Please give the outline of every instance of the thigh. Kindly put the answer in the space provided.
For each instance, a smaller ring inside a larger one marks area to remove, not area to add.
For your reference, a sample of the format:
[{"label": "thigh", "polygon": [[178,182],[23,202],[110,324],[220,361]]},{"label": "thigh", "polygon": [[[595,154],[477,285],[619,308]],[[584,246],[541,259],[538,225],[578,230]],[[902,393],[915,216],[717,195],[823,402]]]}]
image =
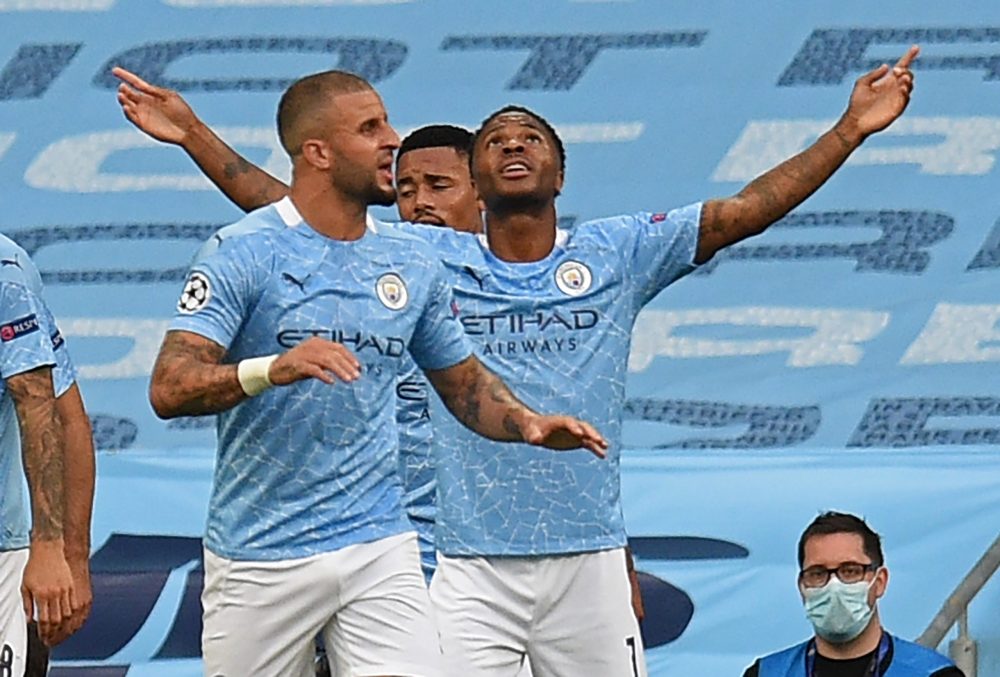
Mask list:
[{"label": "thigh", "polygon": [[403,675],[425,677],[438,677],[442,674],[441,653],[436,624],[421,568],[415,533],[408,533],[343,549],[338,564],[344,581],[340,608],[323,632],[334,676],[367,677]]},{"label": "thigh", "polygon": [[536,616],[529,652],[534,677],[643,677],[647,675],[639,626],[631,607],[631,592],[623,549],[544,559],[540,584],[545,596]]},{"label": "thigh", "polygon": [[24,674],[27,648],[27,619],[24,612],[20,589],[24,570],[28,557],[27,549],[0,552],[0,677],[20,677]]},{"label": "thigh", "polygon": [[438,617],[445,663],[449,677],[514,677],[520,673],[524,660],[534,598],[531,591],[532,563],[525,558],[450,557],[438,553],[437,569],[431,582],[431,599]]},{"label": "thigh", "polygon": [[206,676],[211,677],[283,677],[308,674],[315,659],[315,636],[335,610],[336,581],[330,580],[321,564],[325,555],[280,562],[248,562],[227,560],[205,550],[205,583],[202,597],[204,620],[202,647]]}]

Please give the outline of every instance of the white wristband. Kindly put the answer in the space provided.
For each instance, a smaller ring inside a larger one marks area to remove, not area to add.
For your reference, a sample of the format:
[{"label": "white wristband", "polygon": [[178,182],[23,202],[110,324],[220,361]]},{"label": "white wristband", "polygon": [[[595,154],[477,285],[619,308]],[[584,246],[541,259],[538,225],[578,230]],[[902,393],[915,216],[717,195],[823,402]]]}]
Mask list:
[{"label": "white wristband", "polygon": [[271,355],[246,359],[239,362],[237,366],[238,380],[244,392],[251,397],[256,396],[274,385],[270,380],[268,374],[270,366],[278,357],[277,353]]}]

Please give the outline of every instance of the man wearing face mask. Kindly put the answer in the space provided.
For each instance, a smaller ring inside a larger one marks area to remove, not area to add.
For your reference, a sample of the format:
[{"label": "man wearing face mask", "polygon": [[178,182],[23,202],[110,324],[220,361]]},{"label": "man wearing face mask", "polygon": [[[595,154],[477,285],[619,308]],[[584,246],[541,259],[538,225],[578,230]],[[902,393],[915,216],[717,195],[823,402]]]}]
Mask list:
[{"label": "man wearing face mask", "polygon": [[962,672],[946,657],[936,652],[892,635],[883,628],[878,614],[877,601],[886,591],[888,579],[879,536],[862,519],[850,514],[827,512],[817,517],[804,531],[798,543],[799,576],[798,585],[807,617],[815,629],[815,636],[807,641],[759,659],[745,671],[744,677],[964,677]]}]

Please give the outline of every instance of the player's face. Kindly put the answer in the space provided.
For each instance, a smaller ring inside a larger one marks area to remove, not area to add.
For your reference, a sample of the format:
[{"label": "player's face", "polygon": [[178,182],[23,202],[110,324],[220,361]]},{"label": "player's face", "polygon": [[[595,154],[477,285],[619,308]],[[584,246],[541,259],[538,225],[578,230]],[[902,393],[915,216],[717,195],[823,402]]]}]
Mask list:
[{"label": "player's face", "polygon": [[381,99],[375,91],[366,91],[338,95],[332,104],[327,135],[332,159],[331,181],[340,190],[365,200],[367,204],[390,205],[394,203],[396,194],[393,184],[392,164],[394,151],[399,147],[399,136],[390,124]]},{"label": "player's face", "polygon": [[434,225],[446,225],[460,231],[481,232],[481,212],[466,156],[451,147],[432,147],[408,151],[399,157],[397,167],[397,197],[399,213],[403,220]]},{"label": "player's face", "polygon": [[532,116],[521,112],[502,113],[488,121],[476,143],[474,157],[473,176],[482,199],[490,209],[512,201],[527,204],[552,202],[562,188],[563,174],[555,141],[540,122]]}]

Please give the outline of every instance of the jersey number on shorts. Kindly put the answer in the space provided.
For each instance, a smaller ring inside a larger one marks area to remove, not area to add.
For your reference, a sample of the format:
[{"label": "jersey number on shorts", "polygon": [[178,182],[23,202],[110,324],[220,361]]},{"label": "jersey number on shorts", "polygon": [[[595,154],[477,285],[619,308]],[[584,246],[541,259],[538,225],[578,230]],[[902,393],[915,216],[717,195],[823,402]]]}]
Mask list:
[{"label": "jersey number on shorts", "polygon": [[0,677],[14,677],[13,672],[13,648],[5,643],[0,651]]},{"label": "jersey number on shorts", "polygon": [[633,673],[633,677],[639,677],[636,650],[636,641],[634,636],[625,637],[625,644],[629,647]]}]

